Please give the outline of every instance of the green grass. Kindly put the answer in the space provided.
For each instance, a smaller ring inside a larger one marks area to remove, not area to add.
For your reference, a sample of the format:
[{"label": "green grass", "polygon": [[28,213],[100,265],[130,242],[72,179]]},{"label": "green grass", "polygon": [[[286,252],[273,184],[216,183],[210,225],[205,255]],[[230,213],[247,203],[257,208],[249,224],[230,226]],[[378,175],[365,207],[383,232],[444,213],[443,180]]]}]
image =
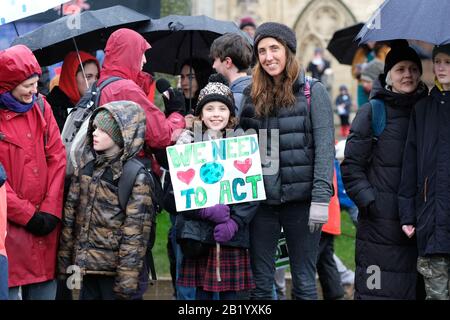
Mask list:
[{"label": "green grass", "polygon": [[[335,251],[336,253],[347,267],[353,270],[355,269],[354,252],[355,254],[355,234],[356,230],[347,212],[342,210],[341,219],[341,235],[335,237]],[[155,266],[158,277],[170,277],[168,256],[167,255],[167,239],[168,231],[171,225],[168,213],[164,212],[157,216],[157,232],[155,244],[152,252],[155,260]]]},{"label": "green grass", "polygon": [[165,211],[157,216],[157,224],[156,237],[155,244],[152,250],[153,255],[155,263],[155,267],[158,277],[170,277],[168,254],[167,256],[167,246],[168,232],[171,225],[169,215],[169,214]]},{"label": "green grass", "polygon": [[355,253],[355,237],[356,229],[346,211],[341,211],[341,235],[335,237],[334,247],[336,255],[340,257],[343,263],[350,269],[355,270],[355,261],[354,257]]}]

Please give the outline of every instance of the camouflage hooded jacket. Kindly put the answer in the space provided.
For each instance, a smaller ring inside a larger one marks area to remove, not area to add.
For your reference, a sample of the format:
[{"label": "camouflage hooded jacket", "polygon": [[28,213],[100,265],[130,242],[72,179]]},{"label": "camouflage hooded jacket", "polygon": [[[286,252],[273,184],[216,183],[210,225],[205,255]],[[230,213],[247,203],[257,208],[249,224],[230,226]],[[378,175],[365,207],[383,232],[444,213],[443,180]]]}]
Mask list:
[{"label": "camouflage hooded jacket", "polygon": [[[63,227],[58,256],[58,274],[65,274],[69,265],[75,265],[79,267],[82,275],[89,274],[108,275],[116,277],[113,289],[118,298],[127,299],[132,297],[138,289],[139,275],[143,268],[143,263],[153,218],[152,200],[150,194],[151,182],[146,174],[138,173],[125,212],[121,209],[118,198],[118,187],[101,178],[107,167],[111,168],[113,181],[117,181],[122,173],[123,164],[126,160],[136,156],[143,146],[145,130],[145,114],[137,104],[127,101],[117,101],[106,104],[94,111],[90,120],[87,136],[87,144],[82,156],[80,169],[73,175],[71,184],[64,210]],[[95,164],[92,176],[83,173],[83,168],[90,162],[95,160],[95,152],[93,152],[93,121],[98,111],[104,109],[109,110],[121,129],[124,144],[123,153],[120,158],[103,164]]]}]

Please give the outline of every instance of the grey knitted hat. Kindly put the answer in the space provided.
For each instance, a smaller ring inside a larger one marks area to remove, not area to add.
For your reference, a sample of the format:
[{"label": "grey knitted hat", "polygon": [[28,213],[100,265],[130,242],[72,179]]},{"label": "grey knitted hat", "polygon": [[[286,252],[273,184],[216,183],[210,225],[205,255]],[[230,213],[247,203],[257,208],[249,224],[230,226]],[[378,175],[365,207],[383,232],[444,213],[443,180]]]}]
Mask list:
[{"label": "grey knitted hat", "polygon": [[384,68],[384,64],[381,60],[375,59],[374,59],[365,66],[361,72],[361,80],[369,81],[372,82],[378,79],[379,75],[383,73]]},{"label": "grey knitted hat", "polygon": [[289,48],[295,55],[297,46],[296,36],[294,31],[286,25],[274,22],[267,22],[262,24],[256,29],[254,39],[254,51],[257,55],[257,48],[259,41],[264,38],[271,37],[276,39],[284,41]]}]

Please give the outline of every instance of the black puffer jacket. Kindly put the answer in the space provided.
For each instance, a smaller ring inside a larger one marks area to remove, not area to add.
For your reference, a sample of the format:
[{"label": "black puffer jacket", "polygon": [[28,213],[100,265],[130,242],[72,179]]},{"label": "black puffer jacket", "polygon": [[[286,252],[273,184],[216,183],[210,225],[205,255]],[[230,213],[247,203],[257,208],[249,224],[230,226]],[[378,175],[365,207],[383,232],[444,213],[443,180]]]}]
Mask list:
[{"label": "black puffer jacket", "polygon": [[416,228],[417,242],[420,256],[424,256],[436,254],[445,255],[450,255],[450,210],[449,206],[450,192],[450,125],[450,92],[442,92],[436,87],[431,90],[430,96],[416,104],[411,119],[405,151],[401,185],[399,192],[399,201],[400,219],[402,225],[414,225]]},{"label": "black puffer jacket", "polygon": [[[384,88],[380,83],[376,81],[371,98],[382,99],[386,107],[386,125],[377,142],[372,141],[373,135],[371,125],[371,107],[369,102],[360,108],[352,125],[351,131],[345,150],[345,158],[341,166],[342,176],[347,193],[359,208],[356,248],[355,299],[416,299],[416,288],[417,274],[416,269],[417,251],[415,238],[409,240],[401,229],[399,218],[397,196],[401,174],[403,151],[405,145],[410,115],[414,104],[421,98],[427,95],[428,90],[424,84],[419,84],[419,89],[412,95],[396,94]],[[369,288],[374,278],[370,266],[378,266],[381,272],[380,288]]]},{"label": "black puffer jacket", "polygon": [[[272,116],[260,117],[256,116],[254,106],[250,95],[251,87],[247,87],[244,91],[244,103],[240,119],[240,125],[244,130],[253,129],[259,134],[260,146],[266,139],[268,146],[264,148],[267,153],[266,157],[261,159],[263,168],[266,197],[265,203],[272,205],[279,205],[289,202],[305,202],[312,201],[328,203],[332,193],[333,143],[333,133],[332,111],[328,95],[322,84],[315,81],[311,82],[311,106],[309,112],[307,100],[304,93],[305,83],[304,73],[302,71],[293,85],[293,90],[296,100],[294,107],[278,107]],[[314,123],[312,112],[320,113],[322,118],[320,124]],[[324,132],[322,141],[318,142],[315,138],[316,132]],[[262,138],[263,130],[267,130],[267,139]],[[269,154],[272,149],[274,154]],[[279,132],[279,137],[275,134]]]}]

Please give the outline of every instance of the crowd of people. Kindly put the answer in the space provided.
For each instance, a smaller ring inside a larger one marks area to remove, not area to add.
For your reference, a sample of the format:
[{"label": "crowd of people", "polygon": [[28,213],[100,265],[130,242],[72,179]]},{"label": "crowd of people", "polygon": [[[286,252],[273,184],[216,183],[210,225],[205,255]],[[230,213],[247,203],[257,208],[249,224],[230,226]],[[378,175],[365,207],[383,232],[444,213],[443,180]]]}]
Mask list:
[{"label": "crowd of people", "polygon": [[[154,241],[156,212],[163,207],[170,215],[172,227],[168,235],[168,253],[176,299],[185,300],[275,299],[275,259],[278,242],[282,231],[288,247],[293,299],[318,300],[317,273],[325,300],[343,299],[344,294],[333,246],[334,236],[340,233],[340,213],[338,197],[345,187],[349,200],[341,206],[348,208],[357,227],[355,286],[355,299],[449,299],[450,247],[450,221],[447,204],[450,197],[448,140],[450,73],[450,45],[436,46],[433,51],[433,69],[437,83],[430,92],[421,80],[422,64],[416,52],[404,42],[393,43],[384,59],[377,59],[374,51],[360,52],[367,65],[357,72],[361,93],[371,94],[361,105],[351,126],[349,116],[353,103],[346,85],[341,85],[333,107],[326,75],[330,65],[318,48],[311,63],[304,69],[297,60],[298,48],[295,32],[283,23],[267,22],[257,26],[252,18],[243,18],[240,27],[254,39],[252,44],[240,34],[224,34],[213,41],[208,60],[197,57],[183,62],[179,71],[179,90],[168,88],[162,112],[148,97],[148,87],[154,78],[142,71],[150,45],[138,32],[123,28],[112,33],[107,42],[102,66],[89,52],[71,52],[65,57],[59,82],[46,97],[37,92],[37,84],[42,71],[33,53],[25,46],[19,45],[0,51],[0,299],[48,300],[72,298],[72,289],[79,287],[81,300],[142,299],[148,285],[150,262],[147,257]],[[265,133],[261,160],[266,197],[264,201],[214,205],[206,208],[177,212],[165,150],[168,146],[223,138],[242,135],[248,132]],[[83,126],[68,117],[95,85],[100,88],[98,106],[83,120],[86,130],[80,153],[74,153],[64,134],[70,125]],[[342,126],[341,135],[347,138],[344,158],[340,166],[335,157],[334,110],[338,113]],[[373,284],[370,270],[375,266],[379,276]],[[162,194],[155,192],[160,182]]]}]

